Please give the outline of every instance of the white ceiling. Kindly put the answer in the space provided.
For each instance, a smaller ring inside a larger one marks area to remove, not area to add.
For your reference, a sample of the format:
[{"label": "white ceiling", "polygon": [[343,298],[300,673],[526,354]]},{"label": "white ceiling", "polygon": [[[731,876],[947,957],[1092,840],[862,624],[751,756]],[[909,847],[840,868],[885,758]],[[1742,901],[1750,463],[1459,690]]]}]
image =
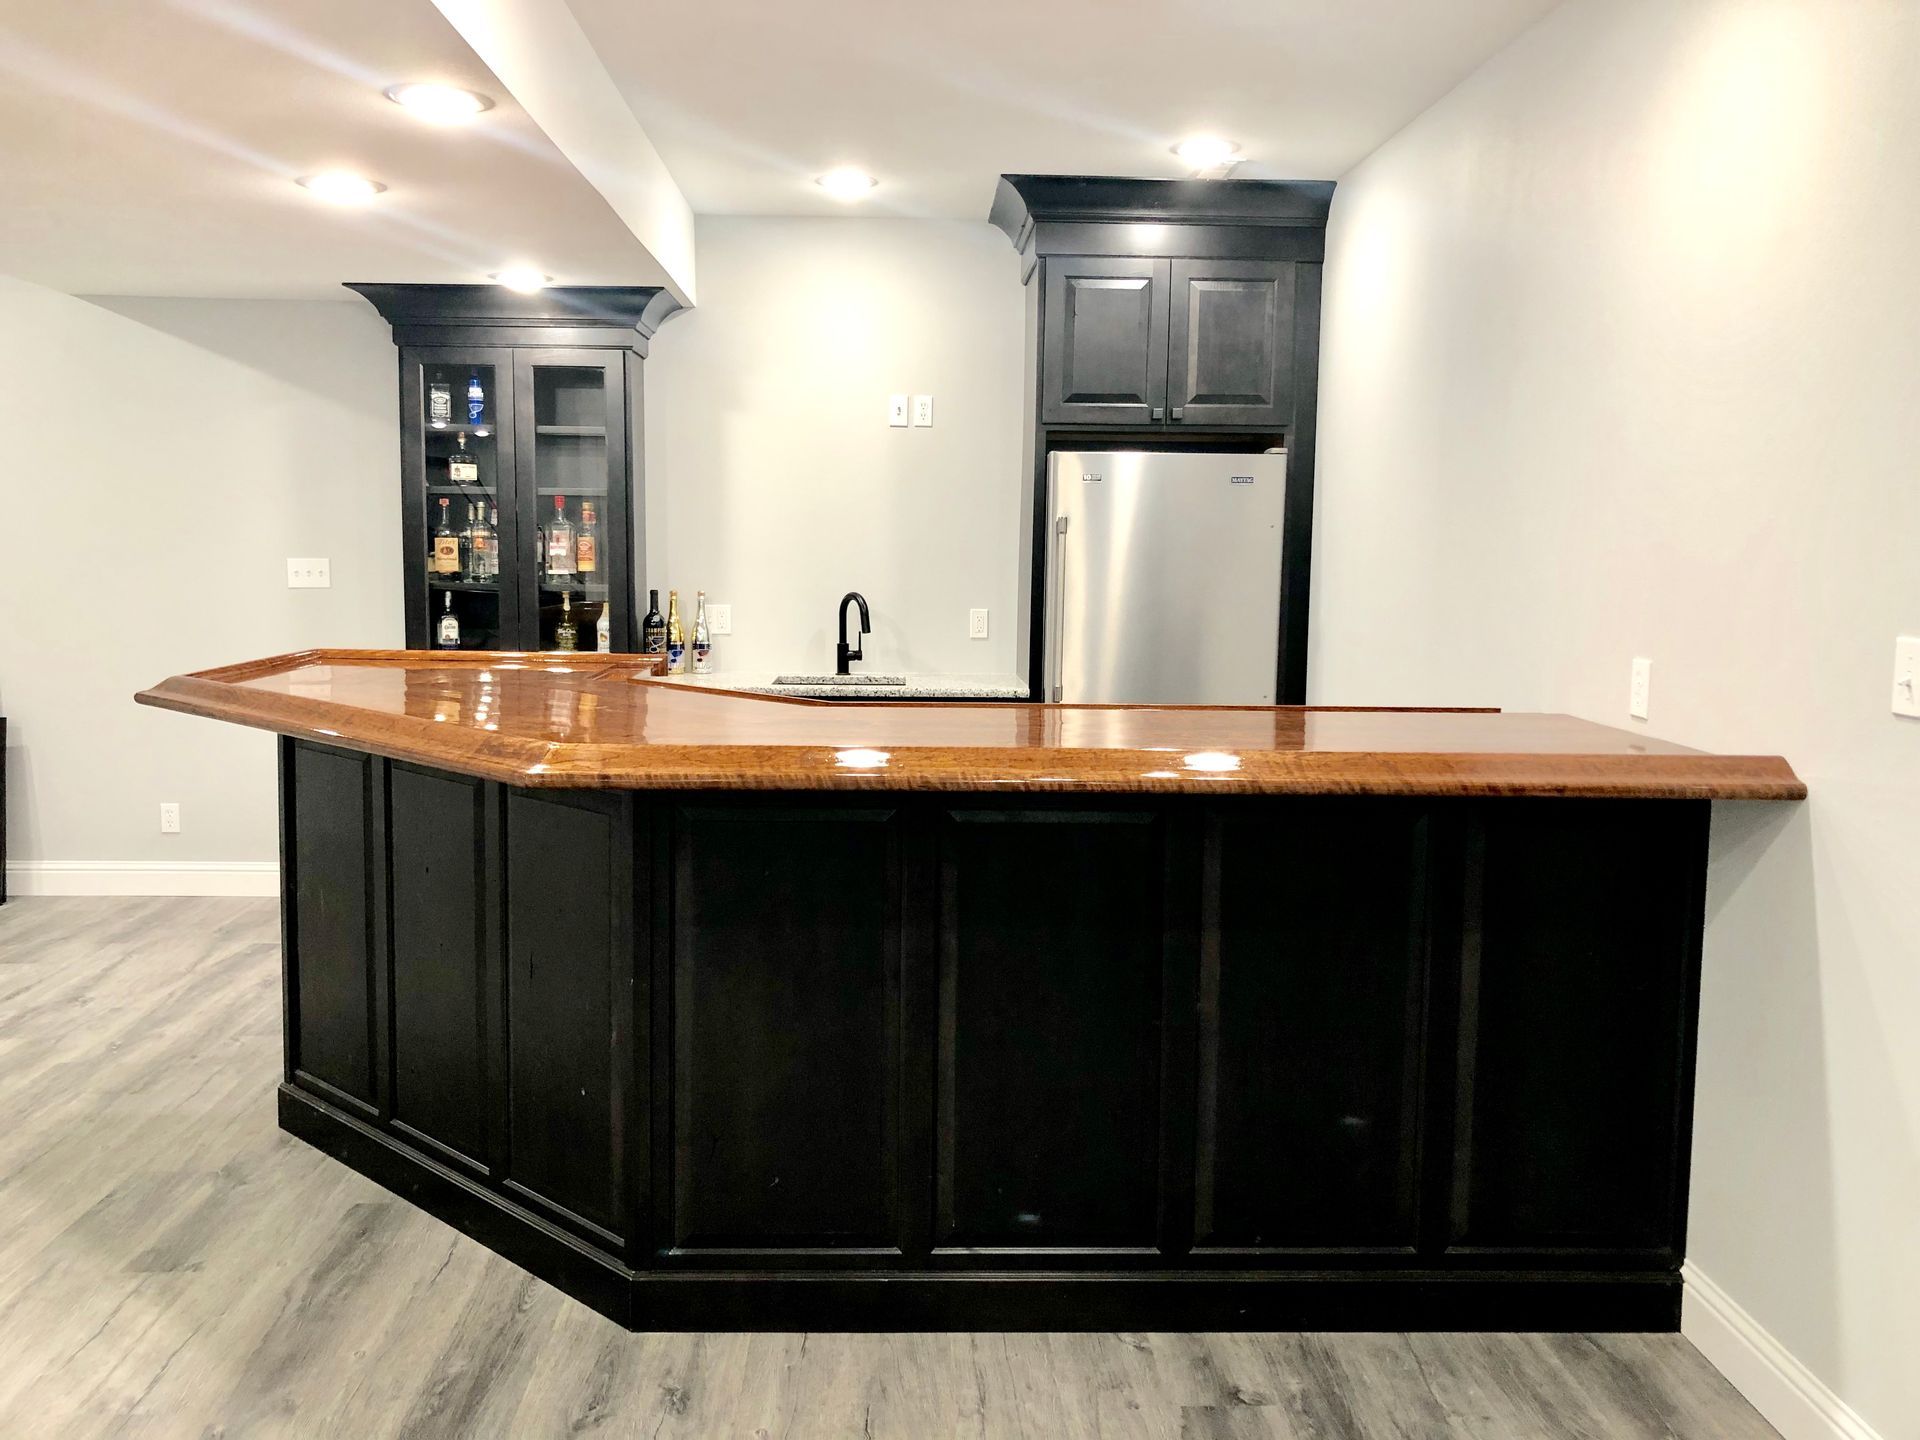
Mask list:
[{"label": "white ceiling", "polygon": [[1335,179],[1556,4],[1557,0],[950,0],[931,4],[883,0],[704,0],[688,4],[642,4],[632,0],[568,0],[586,33],[696,212],[760,214],[847,213],[810,181],[836,164],[857,164],[885,182],[856,212],[984,219],[998,174],[1024,172],[1155,176],[1181,173],[1168,147],[1186,134],[1208,130],[1242,142],[1241,175]]},{"label": "white ceiling", "polygon": [[[660,268],[594,188],[573,169],[432,5],[420,0],[17,0],[0,18],[0,271],[73,293],[226,296],[341,296],[343,280],[476,282],[509,261],[531,261],[571,283],[660,283]],[[384,86],[410,79],[437,79],[489,93],[498,105],[471,126],[448,130],[422,124],[382,97]],[[322,204],[292,181],[331,165],[354,168],[390,186],[367,208],[345,209]]]}]

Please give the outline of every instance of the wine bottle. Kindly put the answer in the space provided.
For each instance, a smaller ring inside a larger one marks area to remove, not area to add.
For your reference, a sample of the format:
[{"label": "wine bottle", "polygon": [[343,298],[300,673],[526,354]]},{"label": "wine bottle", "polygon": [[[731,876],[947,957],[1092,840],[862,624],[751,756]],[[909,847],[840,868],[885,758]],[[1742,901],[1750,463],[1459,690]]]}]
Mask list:
[{"label": "wine bottle", "polygon": [[469,423],[476,426],[480,425],[484,419],[485,405],[485,394],[476,368],[471,373],[467,388],[467,407]]},{"label": "wine bottle", "polygon": [[570,612],[570,593],[562,593],[562,615],[555,632],[555,650],[572,652],[577,650],[577,631]]},{"label": "wine bottle", "polygon": [[596,648],[601,653],[612,653],[611,614],[611,599],[601,605],[595,627],[596,633]]},{"label": "wine bottle", "polygon": [[439,499],[440,514],[439,525],[433,536],[430,564],[432,574],[454,577],[461,573],[461,547],[459,537],[452,528],[449,513],[450,499],[444,496]]},{"label": "wine bottle", "polygon": [[692,669],[694,673],[704,674],[711,672],[711,639],[706,613],[704,591],[697,591],[692,653]]},{"label": "wine bottle", "polygon": [[685,666],[685,641],[679,613],[677,590],[670,590],[667,624],[667,638],[668,674],[683,673]]},{"label": "wine bottle", "polygon": [[665,654],[667,647],[667,627],[658,605],[658,589],[649,589],[649,607],[643,619],[643,637],[642,652],[648,654]]},{"label": "wine bottle", "polygon": [[458,649],[461,645],[461,630],[457,616],[453,613],[452,591],[443,592],[443,614],[438,623],[437,640],[440,648]]},{"label": "wine bottle", "polygon": [[477,485],[479,481],[477,456],[466,448],[466,433],[462,431],[456,436],[456,450],[448,457],[448,475],[450,484],[461,486]]},{"label": "wine bottle", "polygon": [[597,553],[598,527],[594,507],[591,501],[583,501],[581,508],[581,519],[575,541],[576,570],[583,576],[595,573],[597,569]]},{"label": "wine bottle", "polygon": [[546,543],[546,572],[549,576],[566,577],[576,573],[575,532],[565,513],[565,496],[554,495],[554,517],[547,528]]}]

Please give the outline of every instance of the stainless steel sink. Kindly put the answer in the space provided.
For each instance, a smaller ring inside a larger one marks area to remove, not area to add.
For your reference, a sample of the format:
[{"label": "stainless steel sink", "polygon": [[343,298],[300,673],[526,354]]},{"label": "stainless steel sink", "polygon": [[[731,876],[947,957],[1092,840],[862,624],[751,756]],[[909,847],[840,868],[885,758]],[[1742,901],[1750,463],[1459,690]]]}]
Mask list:
[{"label": "stainless steel sink", "polygon": [[775,677],[772,683],[777,686],[814,687],[850,686],[903,686],[906,682],[903,676],[862,674],[834,675],[809,675],[783,674]]}]

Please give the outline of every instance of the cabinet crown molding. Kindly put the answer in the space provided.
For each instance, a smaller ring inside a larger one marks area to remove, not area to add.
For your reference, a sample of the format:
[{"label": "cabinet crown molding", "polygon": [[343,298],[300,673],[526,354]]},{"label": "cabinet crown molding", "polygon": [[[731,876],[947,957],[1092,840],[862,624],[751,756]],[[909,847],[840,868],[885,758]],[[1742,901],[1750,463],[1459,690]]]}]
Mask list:
[{"label": "cabinet crown molding", "polygon": [[1037,227],[1048,225],[1148,223],[1229,226],[1325,227],[1335,186],[1332,181],[1231,179],[1207,180],[1192,179],[1164,180],[1098,176],[1002,175],[988,220],[1009,236],[1018,251],[1026,252]]},{"label": "cabinet crown molding", "polygon": [[665,320],[685,307],[664,287],[632,286],[549,287],[527,295],[493,284],[411,284],[348,282],[345,287],[367,299],[393,328],[396,343],[432,343],[438,332],[482,327],[527,332],[523,340],[506,339],[504,343],[573,343],[567,340],[543,339],[540,332],[558,330],[628,332],[643,346]]}]

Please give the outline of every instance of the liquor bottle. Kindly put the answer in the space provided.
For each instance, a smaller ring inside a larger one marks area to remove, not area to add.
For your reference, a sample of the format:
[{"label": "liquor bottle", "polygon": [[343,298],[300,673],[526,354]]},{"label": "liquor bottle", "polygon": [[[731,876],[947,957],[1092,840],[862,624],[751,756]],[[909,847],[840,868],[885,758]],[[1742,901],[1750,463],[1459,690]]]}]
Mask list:
[{"label": "liquor bottle", "polygon": [[546,574],[555,577],[572,576],[576,571],[574,538],[575,532],[565,513],[565,497],[557,494],[554,498],[554,517],[547,527],[546,542]]},{"label": "liquor bottle", "polygon": [[477,503],[473,506],[476,515],[471,534],[468,575],[471,580],[484,583],[494,578],[498,572],[497,535],[489,521],[486,507]]},{"label": "liquor bottle", "polygon": [[575,539],[576,569],[583,576],[595,573],[597,569],[597,555],[598,525],[592,501],[583,501],[581,508],[581,521]]},{"label": "liquor bottle", "polygon": [[670,590],[667,626],[667,638],[668,674],[683,673],[685,666],[685,642],[679,612],[677,590]]},{"label": "liquor bottle", "polygon": [[430,382],[428,394],[428,423],[431,428],[444,429],[451,423],[452,409],[451,385],[444,381]]},{"label": "liquor bottle", "polygon": [[657,589],[649,589],[649,608],[643,619],[643,637],[642,652],[648,654],[665,654],[667,646],[667,630],[666,623],[659,610]]},{"label": "liquor bottle", "polygon": [[601,605],[595,628],[596,632],[596,648],[601,653],[611,653],[611,599]]},{"label": "liquor bottle", "polygon": [[692,671],[701,674],[712,672],[711,639],[706,613],[704,591],[697,591],[692,653]]},{"label": "liquor bottle", "polygon": [[477,456],[466,448],[466,433],[462,431],[456,436],[456,449],[448,458],[449,484],[463,486],[479,484]]},{"label": "liquor bottle", "polygon": [[449,498],[441,497],[439,501],[440,511],[439,526],[433,537],[430,569],[433,574],[445,576],[458,576],[461,572],[461,547],[459,538],[452,528],[449,516]]},{"label": "liquor bottle", "polygon": [[476,369],[471,372],[467,388],[467,409],[469,422],[477,427],[483,422],[485,409],[485,394]]},{"label": "liquor bottle", "polygon": [[443,592],[444,609],[443,614],[438,623],[437,642],[440,648],[456,649],[461,647],[461,631],[459,621],[452,608],[452,592]]},{"label": "liquor bottle", "polygon": [[479,506],[477,502],[469,502],[465,526],[459,533],[461,557],[460,575],[466,579],[474,579],[474,553],[476,532],[478,528]]},{"label": "liquor bottle", "polygon": [[577,650],[577,631],[570,612],[570,593],[562,593],[562,615],[555,632],[555,650],[572,652]]}]

